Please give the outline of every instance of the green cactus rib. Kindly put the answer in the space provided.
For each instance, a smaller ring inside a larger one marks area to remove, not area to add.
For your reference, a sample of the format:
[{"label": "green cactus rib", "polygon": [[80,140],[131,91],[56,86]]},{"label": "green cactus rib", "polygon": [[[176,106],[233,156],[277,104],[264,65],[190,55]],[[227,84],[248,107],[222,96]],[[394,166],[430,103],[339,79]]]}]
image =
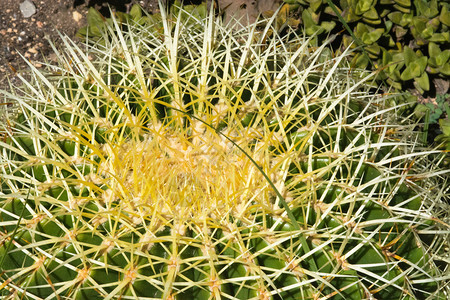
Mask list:
[{"label": "green cactus rib", "polygon": [[417,149],[413,122],[397,119],[394,108],[386,108],[390,97],[370,94],[370,80],[375,75],[346,66],[345,54],[334,58],[323,46],[316,48],[290,28],[287,36],[279,36],[272,26],[276,16],[248,28],[229,28],[202,7],[184,7],[162,15],[158,24],[128,20],[125,32],[114,18],[98,28],[97,38],[84,49],[64,37],[65,50],[55,50],[60,62],[41,72],[30,66],[33,80],[18,88],[18,93],[3,92],[17,109],[0,132],[0,223],[1,299],[370,299],[446,299],[448,295],[448,253],[445,242],[448,237],[448,189],[445,182],[448,171],[440,169],[441,152],[431,149]]}]

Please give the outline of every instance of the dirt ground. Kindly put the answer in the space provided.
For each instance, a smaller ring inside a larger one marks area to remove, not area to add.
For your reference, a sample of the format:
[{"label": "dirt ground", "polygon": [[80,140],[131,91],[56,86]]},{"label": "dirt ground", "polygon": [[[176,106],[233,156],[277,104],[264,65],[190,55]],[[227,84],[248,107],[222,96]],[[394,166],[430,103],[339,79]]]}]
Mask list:
[{"label": "dirt ground", "polygon": [[[104,16],[108,17],[110,12],[109,6],[114,11],[128,12],[133,4],[139,4],[142,8],[150,13],[156,13],[159,9],[158,0],[0,0],[0,90],[10,90],[10,84],[20,86],[21,82],[17,75],[29,68],[25,60],[30,61],[36,68],[41,68],[44,58],[51,61],[53,51],[48,41],[53,41],[57,46],[60,39],[59,33],[76,40],[75,36],[78,29],[86,24],[86,16],[89,8],[93,7],[101,12]],[[208,0],[209,5],[213,1],[221,8],[227,10],[228,14],[233,13],[237,17],[245,13],[254,18],[261,12],[268,10],[275,10],[283,0]],[[31,1],[36,9],[36,13],[25,18],[19,6],[26,1]],[[206,0],[183,0],[183,4],[199,4]],[[169,0],[162,0],[166,5],[175,1]],[[4,100],[0,97],[0,103]]]},{"label": "dirt ground", "polygon": [[86,17],[89,7],[93,7],[99,10],[105,15],[109,14],[109,9],[126,12],[134,3],[139,3],[146,11],[155,12],[158,8],[158,0],[76,0],[32,0],[36,10],[34,14],[27,18],[23,16],[19,5],[26,0],[0,0],[0,89],[9,90],[9,84],[19,85],[20,81],[16,75],[29,67],[20,55],[21,54],[35,66],[39,68],[42,67],[43,58],[51,59],[52,50],[47,39],[53,40],[58,46],[59,32],[74,39],[78,29],[86,24]]}]

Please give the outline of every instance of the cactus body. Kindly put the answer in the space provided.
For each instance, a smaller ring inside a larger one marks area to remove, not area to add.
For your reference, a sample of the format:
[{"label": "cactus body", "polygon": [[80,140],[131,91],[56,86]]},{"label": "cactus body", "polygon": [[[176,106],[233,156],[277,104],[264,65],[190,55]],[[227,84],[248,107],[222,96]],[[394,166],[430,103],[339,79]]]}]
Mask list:
[{"label": "cactus body", "polygon": [[269,24],[260,32],[255,27],[233,32],[212,17],[183,20],[162,14],[162,28],[129,23],[127,32],[120,31],[117,22],[106,26],[105,39],[89,47],[87,53],[67,39],[65,53],[57,52],[61,63],[45,74],[34,70],[35,81],[22,96],[8,95],[19,103],[10,129],[5,127],[0,145],[2,178],[0,196],[2,295],[7,298],[32,299],[367,299],[372,296],[378,299],[445,299],[446,266],[442,262],[444,256],[445,222],[430,214],[445,212],[445,190],[433,184],[446,173],[429,164],[423,155],[437,152],[417,152],[409,139],[414,135],[407,125],[389,124],[395,114],[383,107],[385,99],[370,95],[366,86],[372,75],[345,68],[344,56],[333,58],[326,52],[308,47],[308,41],[292,32],[290,38],[277,35]]}]

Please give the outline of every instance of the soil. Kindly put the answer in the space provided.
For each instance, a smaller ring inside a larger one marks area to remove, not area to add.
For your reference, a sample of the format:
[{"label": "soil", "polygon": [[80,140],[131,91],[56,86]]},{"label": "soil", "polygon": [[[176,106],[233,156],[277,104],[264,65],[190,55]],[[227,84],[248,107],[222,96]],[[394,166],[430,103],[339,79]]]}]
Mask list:
[{"label": "soil", "polygon": [[114,11],[121,11],[126,12],[130,9],[132,4],[136,3],[151,13],[158,11],[158,0],[111,0],[107,1],[103,0],[32,0],[37,12],[28,18],[24,17],[20,9],[20,5],[25,0],[0,0],[0,89],[9,90],[11,84],[16,86],[22,84],[17,75],[29,68],[25,60],[29,61],[36,67],[41,69],[44,58],[51,60],[53,51],[48,41],[53,41],[58,47],[60,39],[59,33],[76,40],[75,36],[79,28],[86,25],[86,16],[90,7],[94,7],[107,17],[109,13],[109,7]]},{"label": "soil", "polygon": [[[17,75],[21,74],[27,77],[25,70],[29,69],[27,60],[37,68],[42,68],[45,60],[52,61],[53,53],[49,40],[58,47],[60,39],[60,34],[66,35],[73,40],[77,40],[76,35],[77,31],[86,24],[87,11],[92,7],[100,11],[105,17],[109,17],[111,11],[117,11],[128,12],[133,4],[138,4],[149,13],[155,13],[159,11],[158,0],[0,0],[0,90],[10,90],[10,86],[19,86],[23,83]],[[245,12],[253,18],[261,12],[276,9],[283,0],[239,0],[235,1],[225,0],[207,0],[209,6],[214,1],[221,12],[227,10],[228,18],[233,14],[238,18]],[[19,5],[26,1],[32,1],[37,11],[29,17],[24,17]],[[206,0],[183,0],[183,4],[199,4]],[[162,0],[164,4],[169,5],[175,1],[172,0]],[[0,105],[4,99],[0,93]]]}]

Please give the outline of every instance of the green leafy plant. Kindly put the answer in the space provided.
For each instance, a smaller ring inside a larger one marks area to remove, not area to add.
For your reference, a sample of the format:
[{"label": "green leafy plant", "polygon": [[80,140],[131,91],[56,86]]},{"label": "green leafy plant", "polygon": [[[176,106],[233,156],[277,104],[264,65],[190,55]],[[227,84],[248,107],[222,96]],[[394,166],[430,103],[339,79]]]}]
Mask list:
[{"label": "green leafy plant", "polygon": [[[98,11],[91,7],[88,12],[87,17],[87,25],[79,29],[77,33],[77,36],[83,39],[89,39],[89,42],[98,41],[102,44],[108,27],[112,27],[115,21],[122,31],[126,31],[129,22],[150,28],[152,28],[155,34],[159,33],[162,37],[164,30],[161,13],[149,14],[144,14],[142,9],[138,4],[134,4],[131,8],[129,13],[120,12],[120,11],[112,13],[113,16],[108,18],[104,16]],[[180,12],[181,3],[178,1],[174,1],[167,16],[168,19],[179,18],[185,21],[194,19],[195,18],[204,18],[208,15],[206,5],[186,5]],[[168,21],[167,25],[174,28],[174,23]]]},{"label": "green leafy plant", "polygon": [[450,116],[450,105],[449,107],[450,94],[446,94],[444,95],[438,95],[435,99],[424,104],[420,104],[415,108],[415,112],[419,117],[419,118],[423,117],[425,123],[424,128],[424,132],[423,141],[426,145],[428,138],[428,133],[430,124],[435,124],[439,122],[440,127],[443,132],[436,137],[436,141],[443,143],[445,149],[450,150],[450,139],[446,138],[449,136],[448,127],[449,125],[448,116]]},{"label": "green leafy plant", "polygon": [[438,95],[435,100],[437,104],[431,103],[429,102],[423,105],[423,103],[420,107],[425,109],[429,113],[428,122],[431,124],[437,123],[442,114],[446,113],[444,114],[450,115],[450,111],[449,102],[445,100],[450,99],[450,94],[446,94],[444,95]]},{"label": "green leafy plant", "polygon": [[438,142],[442,142],[445,146],[446,151],[450,151],[450,118],[448,117],[444,119],[440,119],[439,122],[440,128],[442,129],[442,133],[436,137],[436,139]]},{"label": "green leafy plant", "polygon": [[265,27],[227,28],[211,14],[204,18],[180,9],[169,17],[161,8],[161,23],[150,25],[128,20],[126,32],[114,18],[101,29],[101,35],[84,48],[64,37],[65,51],[55,50],[60,62],[41,72],[30,64],[32,81],[12,93],[2,92],[16,106],[16,113],[7,117],[11,126],[2,126],[0,144],[1,295],[5,299],[263,299],[362,299],[374,297],[381,299],[446,299],[448,295],[448,189],[445,181],[449,171],[440,169],[441,151],[417,147],[413,121],[399,120],[394,107],[387,107],[388,98],[370,94],[367,84],[375,75],[348,67],[345,54],[331,58],[324,45],[312,48],[310,40],[290,30],[288,36],[278,36],[272,26],[277,16],[263,22]]},{"label": "green leafy plant", "polygon": [[355,51],[352,60],[352,65],[359,68],[369,68],[378,72],[378,82],[384,82],[402,94],[392,100],[397,103],[406,103],[416,96],[403,93],[411,90],[413,95],[417,93],[426,97],[436,97],[439,93],[436,89],[436,80],[450,80],[450,51],[447,46],[450,40],[449,29],[450,23],[450,6],[447,1],[405,0],[370,0],[356,1],[348,0],[337,3],[329,0],[296,0],[286,2],[299,8],[302,13],[302,18],[306,34],[323,34],[317,38],[319,43],[330,34],[336,34],[343,31],[342,38],[337,40],[345,49],[350,46],[360,50]]}]

